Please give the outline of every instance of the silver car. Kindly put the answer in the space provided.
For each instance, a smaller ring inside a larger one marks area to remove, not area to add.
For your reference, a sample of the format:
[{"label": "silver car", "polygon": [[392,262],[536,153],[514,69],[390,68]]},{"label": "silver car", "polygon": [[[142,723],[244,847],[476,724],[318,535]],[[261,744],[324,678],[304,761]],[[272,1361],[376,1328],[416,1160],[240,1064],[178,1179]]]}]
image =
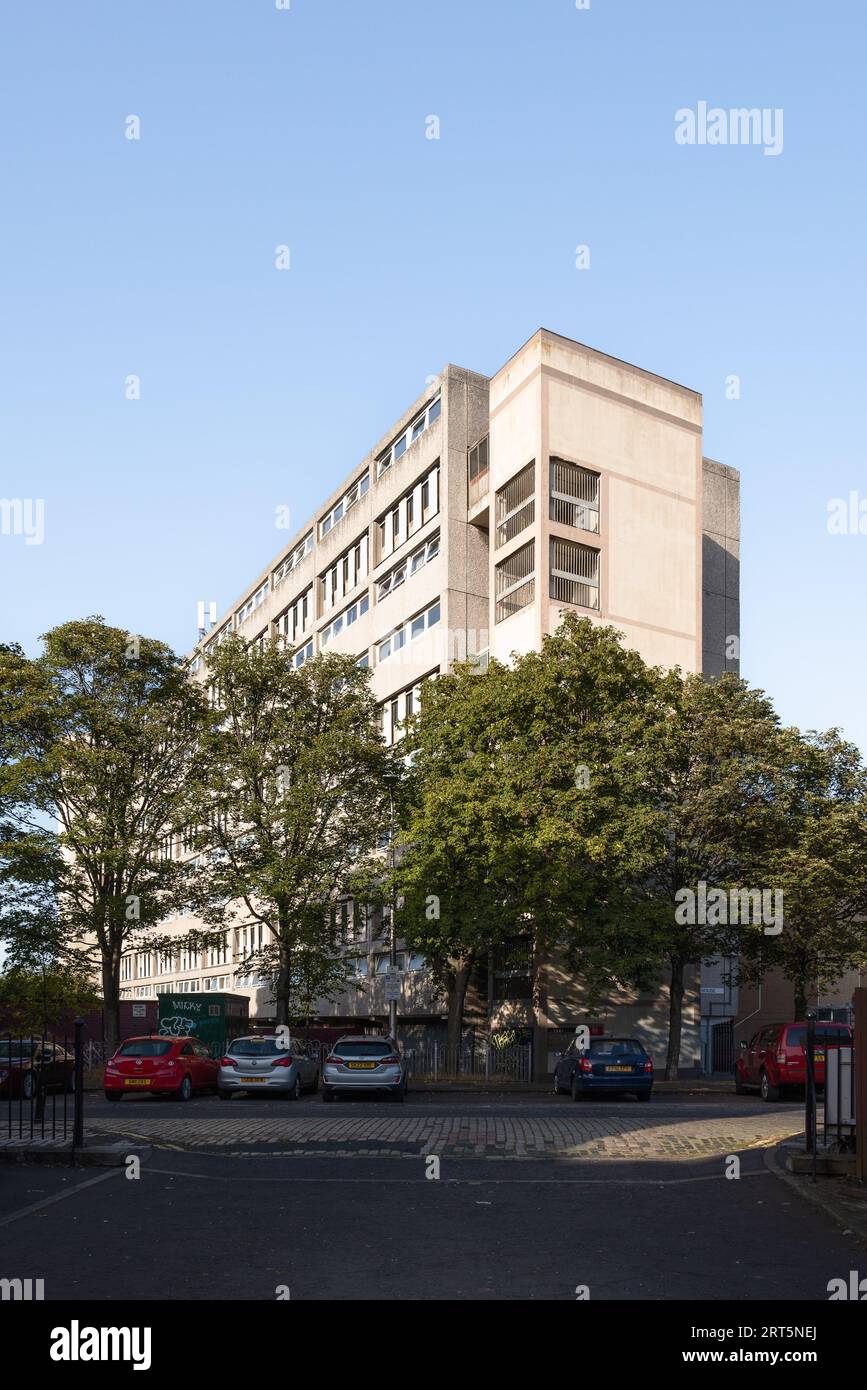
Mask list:
[{"label": "silver car", "polygon": [[317,1091],[319,1086],[319,1064],[314,1048],[301,1040],[275,1034],[238,1037],[230,1043],[221,1061],[217,1085],[220,1098],[229,1101],[236,1092],[276,1094],[285,1099],[298,1099],[303,1090]]},{"label": "silver car", "polygon": [[392,1038],[357,1035],[346,1035],[333,1046],[324,1059],[322,1071],[322,1093],[324,1101],[332,1101],[336,1093],[387,1092],[395,1101],[403,1102],[407,1088],[407,1072],[405,1064]]}]

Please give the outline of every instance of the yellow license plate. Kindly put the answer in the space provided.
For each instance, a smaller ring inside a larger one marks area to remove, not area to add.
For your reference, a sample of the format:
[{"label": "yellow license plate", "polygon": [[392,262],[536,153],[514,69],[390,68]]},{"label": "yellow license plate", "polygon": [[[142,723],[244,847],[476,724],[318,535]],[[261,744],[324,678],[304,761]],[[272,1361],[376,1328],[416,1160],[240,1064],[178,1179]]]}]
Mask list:
[{"label": "yellow license plate", "polygon": [[243,1084],[264,1084],[267,1078],[263,1076],[258,1076],[256,1077],[241,1077],[240,1079]]},{"label": "yellow license plate", "polygon": [[814,1052],[814,1061],[825,1061],[825,1052]]},{"label": "yellow license plate", "polygon": [[125,1078],[124,1084],[127,1086],[146,1086],[152,1083],[150,1078]]},{"label": "yellow license plate", "polygon": [[610,1065],[605,1068],[606,1072],[614,1072],[618,1073],[631,1072],[633,1067],[625,1065]]},{"label": "yellow license plate", "polygon": [[353,1069],[374,1069],[376,1065],[374,1062],[356,1061],[349,1061],[347,1064],[348,1068]]}]

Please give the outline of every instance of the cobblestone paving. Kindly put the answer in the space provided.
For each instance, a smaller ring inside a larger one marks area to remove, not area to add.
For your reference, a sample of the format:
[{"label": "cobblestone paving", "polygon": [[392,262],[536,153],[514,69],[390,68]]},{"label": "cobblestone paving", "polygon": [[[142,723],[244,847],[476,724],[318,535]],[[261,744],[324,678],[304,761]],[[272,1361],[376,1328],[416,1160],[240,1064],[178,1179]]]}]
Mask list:
[{"label": "cobblestone paving", "polygon": [[138,1118],[128,1121],[92,1120],[87,1128],[94,1137],[109,1133],[172,1147],[215,1150],[221,1152],[258,1151],[330,1156],[441,1154],[456,1157],[512,1158],[516,1159],[553,1158],[593,1160],[672,1160],[708,1157],[775,1143],[802,1130],[801,1116],[769,1115],[765,1116],[648,1119],[645,1123],[631,1116],[540,1118],[426,1116],[422,1117],[234,1120],[230,1118]]}]

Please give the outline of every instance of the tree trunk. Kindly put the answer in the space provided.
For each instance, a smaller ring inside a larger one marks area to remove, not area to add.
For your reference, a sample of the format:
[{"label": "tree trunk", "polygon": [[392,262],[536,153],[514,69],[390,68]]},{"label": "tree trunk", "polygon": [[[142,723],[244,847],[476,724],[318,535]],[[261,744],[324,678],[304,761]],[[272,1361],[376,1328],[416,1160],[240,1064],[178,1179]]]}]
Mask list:
[{"label": "tree trunk", "polygon": [[450,961],[448,975],[447,1070],[456,1077],[460,1071],[460,1050],[465,1000],[472,966],[472,960],[465,958]]},{"label": "tree trunk", "polygon": [[279,953],[279,969],[276,994],[276,1021],[278,1025],[287,1025],[289,1021],[289,1007],[291,988],[291,949],[285,942],[281,941]]},{"label": "tree trunk", "polygon": [[102,964],[102,976],[104,1019],[103,1025],[105,1053],[106,1058],[111,1057],[118,1046],[120,1039],[120,952],[115,953],[110,950],[103,953]]},{"label": "tree trunk", "polygon": [[677,1080],[681,1047],[683,1002],[684,994],[684,973],[685,963],[681,958],[673,957],[671,963],[669,1022],[669,1034],[665,1073],[665,1080]]},{"label": "tree trunk", "polygon": [[802,977],[798,977],[793,981],[794,991],[794,1016],[796,1020],[801,1020],[805,1019],[808,1006],[806,984]]}]

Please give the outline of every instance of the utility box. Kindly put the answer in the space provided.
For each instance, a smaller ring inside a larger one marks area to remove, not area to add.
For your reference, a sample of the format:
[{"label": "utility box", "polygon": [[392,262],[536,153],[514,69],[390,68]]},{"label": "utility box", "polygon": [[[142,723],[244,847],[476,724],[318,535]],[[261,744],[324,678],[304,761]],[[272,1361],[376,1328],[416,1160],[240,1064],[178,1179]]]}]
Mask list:
[{"label": "utility box", "polygon": [[209,1048],[213,1057],[218,1058],[224,1054],[229,1041],[247,1032],[249,1028],[249,997],[225,993],[211,993],[199,995],[165,993],[157,995],[158,1017],[158,1033],[167,1036],[195,1036]]}]

